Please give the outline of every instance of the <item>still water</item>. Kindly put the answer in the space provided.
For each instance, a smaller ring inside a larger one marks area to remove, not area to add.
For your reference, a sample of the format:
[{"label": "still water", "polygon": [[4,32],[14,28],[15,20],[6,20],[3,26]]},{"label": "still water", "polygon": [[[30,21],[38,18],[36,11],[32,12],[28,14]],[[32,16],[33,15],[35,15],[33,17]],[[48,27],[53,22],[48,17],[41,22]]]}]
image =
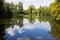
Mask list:
[{"label": "still water", "polygon": [[34,23],[32,24],[33,23],[29,23],[29,21],[25,18],[24,17],[23,24],[24,26],[20,28],[19,25],[14,25],[13,29],[11,25],[9,28],[6,28],[6,33],[5,31],[7,38],[6,36],[6,40],[55,40],[54,36],[53,38],[50,32],[51,30],[51,26],[48,21],[46,22],[41,21],[40,23],[37,19],[36,19]]}]

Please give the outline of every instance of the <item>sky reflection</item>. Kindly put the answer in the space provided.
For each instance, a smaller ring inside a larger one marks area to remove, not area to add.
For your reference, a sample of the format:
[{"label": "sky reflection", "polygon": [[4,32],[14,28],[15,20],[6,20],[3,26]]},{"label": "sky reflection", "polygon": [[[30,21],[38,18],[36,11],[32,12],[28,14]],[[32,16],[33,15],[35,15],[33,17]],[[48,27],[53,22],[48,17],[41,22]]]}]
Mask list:
[{"label": "sky reflection", "polygon": [[40,23],[36,18],[36,20],[33,24],[29,23],[27,19],[25,19],[23,20],[24,24],[23,22],[24,26],[20,28],[18,25],[14,25],[13,29],[12,27],[6,29],[6,36],[7,36],[6,40],[11,40],[9,39],[14,40],[34,40],[47,39],[47,36],[49,40],[49,38],[53,39],[51,35],[52,34],[47,33],[52,30],[50,29],[51,27],[49,23],[50,22],[42,22]]}]

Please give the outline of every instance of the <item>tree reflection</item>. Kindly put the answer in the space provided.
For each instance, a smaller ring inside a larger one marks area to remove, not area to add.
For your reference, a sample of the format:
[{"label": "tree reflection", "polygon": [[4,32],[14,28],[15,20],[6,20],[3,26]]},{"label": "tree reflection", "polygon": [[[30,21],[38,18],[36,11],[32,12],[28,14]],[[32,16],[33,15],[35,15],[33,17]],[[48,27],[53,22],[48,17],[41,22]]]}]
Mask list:
[{"label": "tree reflection", "polygon": [[5,25],[3,24],[4,25],[0,25],[0,40],[5,40],[5,33],[4,28],[5,30]]},{"label": "tree reflection", "polygon": [[[43,16],[43,19],[41,19],[42,17],[37,19],[40,21],[41,23],[41,21],[46,22],[48,21],[49,22],[51,26],[51,35],[55,38],[57,39],[55,40],[60,40],[60,22],[55,20],[54,19],[52,16],[48,17]],[[39,15],[39,17],[40,17],[40,16]],[[48,20],[48,19],[49,19],[50,20]]]},{"label": "tree reflection", "polygon": [[60,27],[59,22],[58,24],[55,20],[55,22],[51,23],[52,24],[51,31],[52,36],[56,38],[56,40],[60,40]]}]

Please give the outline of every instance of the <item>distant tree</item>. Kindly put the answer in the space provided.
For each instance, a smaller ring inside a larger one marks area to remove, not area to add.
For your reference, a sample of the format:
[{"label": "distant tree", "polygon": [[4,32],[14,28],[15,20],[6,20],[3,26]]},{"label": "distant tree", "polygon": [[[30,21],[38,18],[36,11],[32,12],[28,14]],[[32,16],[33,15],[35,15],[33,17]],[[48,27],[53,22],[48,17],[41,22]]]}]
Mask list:
[{"label": "distant tree", "polygon": [[33,18],[32,19],[33,13],[32,12],[35,8],[35,6],[34,5],[30,5],[28,8],[28,16],[29,22],[32,22]]},{"label": "distant tree", "polygon": [[45,6],[44,9],[44,15],[48,17],[50,16],[50,12],[49,7]]},{"label": "distant tree", "polygon": [[24,15],[28,15],[28,10],[24,10]]},{"label": "distant tree", "polygon": [[37,11],[39,16],[41,16],[42,11],[42,7],[40,6],[37,10],[39,11]]},{"label": "distant tree", "polygon": [[32,9],[32,14],[33,16],[32,17],[34,21],[37,15],[37,10],[35,8],[33,11]]}]

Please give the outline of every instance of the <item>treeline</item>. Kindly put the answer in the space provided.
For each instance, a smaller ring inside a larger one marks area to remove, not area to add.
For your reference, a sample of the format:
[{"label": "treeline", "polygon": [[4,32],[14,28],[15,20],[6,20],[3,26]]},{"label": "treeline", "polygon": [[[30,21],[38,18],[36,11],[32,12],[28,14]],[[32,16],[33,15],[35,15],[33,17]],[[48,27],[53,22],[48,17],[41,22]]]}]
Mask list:
[{"label": "treeline", "polygon": [[51,19],[52,18],[59,23],[60,23],[60,1],[59,0],[55,0],[55,1],[51,3],[49,7],[45,6],[44,7],[40,6],[37,10],[34,5],[30,5],[26,11],[25,9],[25,13],[24,11],[25,15],[29,15],[28,19],[31,20],[36,18],[37,15],[39,19],[40,19],[46,16],[46,17],[50,17],[51,15]]},{"label": "treeline", "polygon": [[[0,24],[4,22],[8,24],[9,22],[15,22],[16,24],[17,20],[20,20],[21,19],[21,17],[24,17],[25,15],[28,15],[28,17],[27,17],[30,21],[35,20],[35,18],[41,19],[42,18],[43,19],[43,17],[50,17],[51,16],[51,18],[54,18],[54,20],[55,20],[59,22],[60,21],[60,1],[59,0],[56,0],[55,1],[51,3],[49,7],[45,6],[42,7],[41,5],[37,10],[34,5],[30,5],[27,10],[24,10],[22,5],[22,8],[19,7],[21,6],[21,3],[19,3],[15,5],[13,4],[13,2],[11,2],[11,4],[8,3],[7,2],[3,2],[4,0],[1,0],[2,2],[0,2],[0,9],[1,11],[0,12],[1,14],[0,14],[0,20],[1,18],[4,18],[3,21],[1,20],[1,23]],[[4,19],[7,18],[8,20]],[[4,20],[6,20],[5,22]],[[1,6],[3,6],[1,7]],[[3,4],[2,4],[3,3]],[[22,4],[23,5],[23,4]],[[7,22],[8,21],[8,22]]]},{"label": "treeline", "polygon": [[37,17],[40,21],[40,19],[43,19],[43,17],[50,17],[50,12],[49,7],[45,6],[44,7],[40,6],[37,10],[34,5],[30,5],[27,10],[24,10],[24,15],[28,15],[28,19],[31,21],[36,19]]}]

